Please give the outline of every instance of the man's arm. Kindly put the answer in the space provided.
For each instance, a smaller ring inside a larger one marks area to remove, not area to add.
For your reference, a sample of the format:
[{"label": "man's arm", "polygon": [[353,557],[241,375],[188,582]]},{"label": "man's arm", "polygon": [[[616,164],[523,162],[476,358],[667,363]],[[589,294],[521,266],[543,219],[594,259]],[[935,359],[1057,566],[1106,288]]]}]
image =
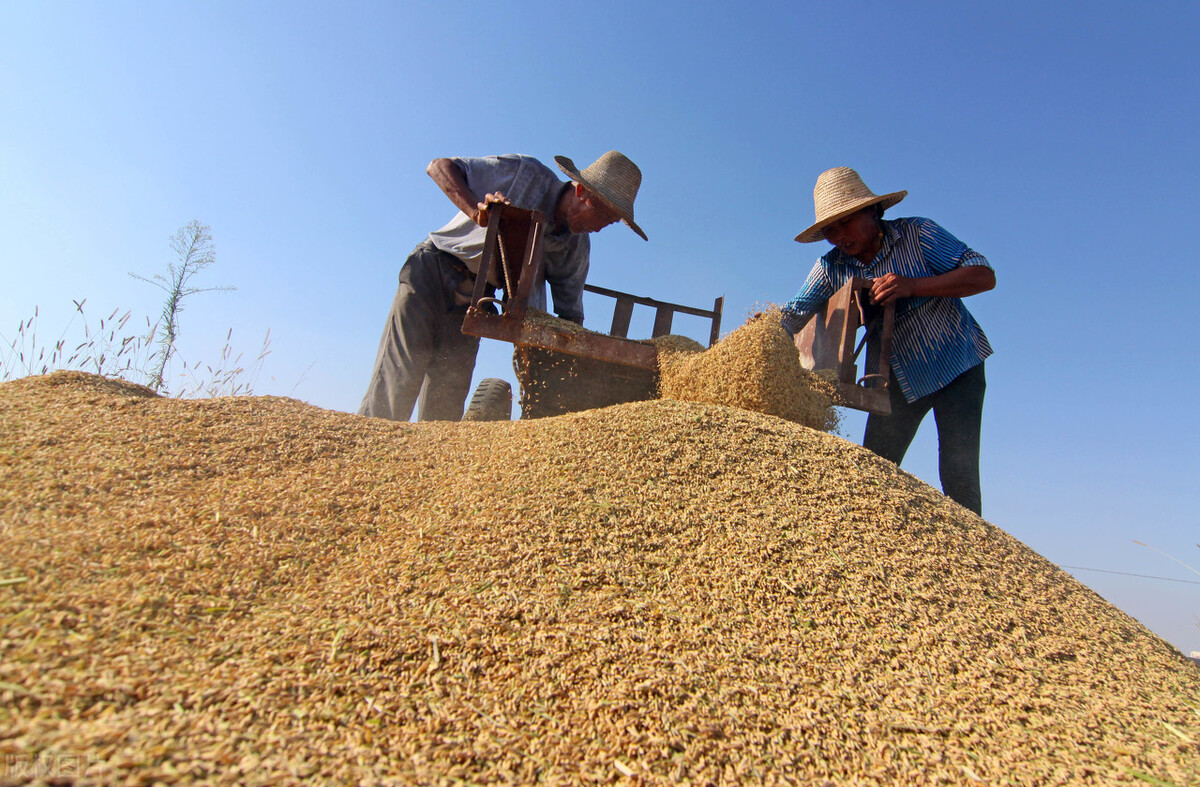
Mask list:
[{"label": "man's arm", "polygon": [[482,202],[470,187],[462,170],[449,158],[436,158],[427,167],[427,173],[456,207],[480,226],[487,226],[487,206],[496,202],[511,204],[503,193],[497,192],[485,195]]}]

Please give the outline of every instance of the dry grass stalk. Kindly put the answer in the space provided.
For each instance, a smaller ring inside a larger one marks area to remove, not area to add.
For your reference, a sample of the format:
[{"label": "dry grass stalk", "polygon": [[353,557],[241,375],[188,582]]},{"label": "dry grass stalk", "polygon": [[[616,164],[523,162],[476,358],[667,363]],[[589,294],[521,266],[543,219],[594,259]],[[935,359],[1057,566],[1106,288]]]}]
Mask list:
[{"label": "dry grass stalk", "polygon": [[1192,783],[1200,768],[1200,670],[1158,638],[1014,539],[873,455],[839,438],[745,410],[675,401],[648,401],[538,421],[410,424],[365,419],[266,396],[190,401],[155,397],[146,389],[74,372],[0,384],[0,539],[0,710],[0,758],[77,755],[89,766],[77,783],[366,784],[593,783],[629,779],[646,784],[1083,784]]}]

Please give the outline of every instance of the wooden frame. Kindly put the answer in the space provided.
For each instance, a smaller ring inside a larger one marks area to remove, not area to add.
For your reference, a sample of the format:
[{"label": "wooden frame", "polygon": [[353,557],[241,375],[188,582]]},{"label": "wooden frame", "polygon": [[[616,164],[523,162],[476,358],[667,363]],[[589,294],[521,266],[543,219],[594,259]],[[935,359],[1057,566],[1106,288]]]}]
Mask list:
[{"label": "wooden frame", "polygon": [[[842,286],[796,336],[795,340],[804,368],[815,371],[830,370],[836,373],[836,385],[845,405],[851,408],[884,415],[890,414],[890,358],[894,316],[894,303],[882,307],[869,303],[872,280],[855,277]],[[864,361],[863,374],[859,375],[858,358],[864,344],[877,334],[880,353],[874,364]],[[866,334],[856,348],[855,343],[860,328],[866,328]]]}]

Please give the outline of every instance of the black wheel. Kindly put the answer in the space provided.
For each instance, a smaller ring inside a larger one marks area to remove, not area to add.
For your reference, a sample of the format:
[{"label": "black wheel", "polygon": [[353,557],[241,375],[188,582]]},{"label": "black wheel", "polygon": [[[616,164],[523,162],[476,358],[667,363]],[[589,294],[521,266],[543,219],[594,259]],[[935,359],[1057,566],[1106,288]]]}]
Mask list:
[{"label": "black wheel", "polygon": [[497,378],[486,378],[481,380],[474,393],[463,417],[463,421],[494,421],[511,420],[512,408],[512,387],[507,381]]}]

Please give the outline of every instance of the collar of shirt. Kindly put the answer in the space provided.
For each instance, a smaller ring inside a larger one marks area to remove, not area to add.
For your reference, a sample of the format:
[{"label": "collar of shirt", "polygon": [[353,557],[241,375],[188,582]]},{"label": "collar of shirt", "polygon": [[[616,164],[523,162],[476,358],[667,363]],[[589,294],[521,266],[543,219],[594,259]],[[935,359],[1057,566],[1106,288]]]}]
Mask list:
[{"label": "collar of shirt", "polygon": [[889,256],[895,246],[900,240],[900,234],[891,221],[881,220],[880,223],[883,236],[880,249],[870,264],[866,264],[857,258],[846,254],[839,249],[835,247],[833,251],[839,264],[848,265],[859,268],[868,273],[878,264]]},{"label": "collar of shirt", "polygon": [[544,202],[539,208],[545,216],[545,224],[543,234],[544,238],[567,236],[571,234],[567,224],[558,225],[554,223],[554,216],[559,203],[569,188],[573,188],[573,183],[566,182],[556,189],[550,189]]}]

